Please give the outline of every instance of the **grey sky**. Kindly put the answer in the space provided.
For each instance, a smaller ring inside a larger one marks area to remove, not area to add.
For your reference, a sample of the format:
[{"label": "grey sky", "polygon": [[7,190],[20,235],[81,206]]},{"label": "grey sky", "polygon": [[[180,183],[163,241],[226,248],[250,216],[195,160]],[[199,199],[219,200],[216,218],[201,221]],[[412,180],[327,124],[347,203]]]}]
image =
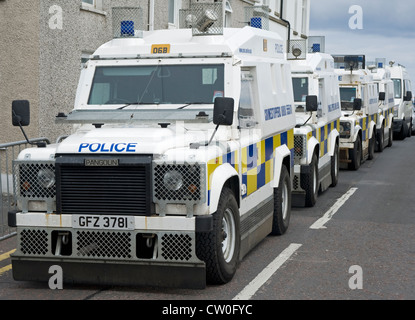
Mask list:
[{"label": "grey sky", "polygon": [[[386,58],[387,62],[393,60],[407,67],[412,79],[413,89],[415,89],[415,1],[411,0],[311,0],[311,10],[310,35],[326,36],[326,52],[333,54],[365,54],[368,61],[372,61],[378,58]],[[363,11],[363,29],[349,29],[349,21],[353,15],[349,13],[349,8],[354,5],[359,5]]]}]

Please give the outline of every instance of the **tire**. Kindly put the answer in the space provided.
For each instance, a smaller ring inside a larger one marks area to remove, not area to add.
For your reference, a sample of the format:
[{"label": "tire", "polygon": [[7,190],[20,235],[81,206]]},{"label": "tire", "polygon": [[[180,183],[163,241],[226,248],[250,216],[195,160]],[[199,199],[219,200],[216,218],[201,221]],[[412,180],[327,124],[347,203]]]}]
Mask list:
[{"label": "tire", "polygon": [[340,167],[339,158],[339,145],[336,143],[334,155],[331,158],[331,170],[332,184],[329,186],[333,188],[337,186],[339,178],[339,171]]},{"label": "tire", "polygon": [[305,197],[305,206],[308,207],[314,207],[317,201],[319,185],[318,184],[319,179],[318,176],[318,161],[316,153],[314,153],[313,156],[312,160],[310,164],[310,172],[309,174],[305,176],[306,181],[304,181],[306,194]]},{"label": "tire", "polygon": [[388,147],[392,147],[393,145],[393,130],[391,129],[389,129],[389,134]]},{"label": "tire", "polygon": [[381,129],[377,134],[377,151],[380,152],[380,153],[384,151],[384,129],[383,125]]},{"label": "tire", "polygon": [[356,171],[360,168],[361,164],[362,156],[362,146],[360,136],[358,136],[354,144],[354,149],[349,150],[349,159],[350,157],[352,161],[349,165],[349,169],[352,170]]},{"label": "tire", "polygon": [[409,128],[407,133],[407,137],[410,138],[412,135],[413,126],[412,124],[412,120],[411,118]]},{"label": "tire", "polygon": [[271,235],[278,236],[285,234],[289,226],[290,217],[291,213],[291,189],[292,191],[291,180],[287,168],[284,166],[282,166],[281,174],[278,188],[274,190],[274,209],[272,229]]},{"label": "tire", "polygon": [[197,256],[206,263],[206,276],[208,284],[225,284],[232,280],[237,268],[240,249],[240,221],[238,205],[234,195],[230,189],[225,187],[222,192],[220,198],[217,211],[213,215],[213,231],[206,233],[198,233],[196,237],[196,244]]},{"label": "tire", "polygon": [[401,130],[398,135],[398,139],[400,140],[404,140],[406,138],[407,134],[407,127],[405,121],[403,121],[402,125]]}]

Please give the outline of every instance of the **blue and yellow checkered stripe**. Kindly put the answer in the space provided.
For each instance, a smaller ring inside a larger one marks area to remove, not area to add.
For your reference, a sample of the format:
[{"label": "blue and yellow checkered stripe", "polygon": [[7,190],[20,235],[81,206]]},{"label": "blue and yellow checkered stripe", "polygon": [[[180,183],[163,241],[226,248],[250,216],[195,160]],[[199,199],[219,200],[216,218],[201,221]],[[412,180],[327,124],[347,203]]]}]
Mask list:
[{"label": "blue and yellow checkered stripe", "polygon": [[230,163],[240,175],[242,180],[242,184],[246,185],[247,191],[241,198],[245,198],[252,194],[273,180],[274,176],[274,161],[275,157],[274,150],[279,147],[285,144],[291,150],[291,166],[294,166],[294,129],[288,131],[263,140],[261,141],[242,148],[240,153],[241,159],[239,159],[239,151],[234,151],[220,157],[213,159],[208,162],[208,204],[210,204],[211,182],[212,175],[216,168],[225,163]]},{"label": "blue and yellow checkered stripe", "polygon": [[316,138],[320,145],[320,158],[327,154],[329,152],[330,148],[330,144],[329,137],[331,133],[335,129],[339,131],[340,125],[340,121],[339,119],[337,120],[332,122],[320,128],[309,133],[308,132],[307,141],[313,137]]},{"label": "blue and yellow checkered stripe", "polygon": [[393,107],[387,110],[385,110],[382,112],[384,119],[385,117],[385,125],[386,127],[390,127],[391,123],[390,117],[389,117],[392,113],[393,115]]},{"label": "blue and yellow checkered stripe", "polygon": [[362,129],[362,139],[363,141],[367,141],[369,138],[369,129],[370,129],[369,125],[371,121],[375,121],[373,122],[377,123],[377,114],[373,114],[375,115],[368,116],[359,120],[360,121],[356,121],[356,124],[360,125],[360,126]]}]

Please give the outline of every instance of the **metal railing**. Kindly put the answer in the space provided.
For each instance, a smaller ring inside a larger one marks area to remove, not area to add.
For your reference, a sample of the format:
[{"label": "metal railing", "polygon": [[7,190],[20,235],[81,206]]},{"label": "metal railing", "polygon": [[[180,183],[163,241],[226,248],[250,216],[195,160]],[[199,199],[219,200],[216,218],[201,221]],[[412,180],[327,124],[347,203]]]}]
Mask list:
[{"label": "metal railing", "polygon": [[[1,197],[0,208],[0,241],[15,235],[15,229],[8,226],[8,212],[16,209],[16,202],[14,192],[12,172],[13,168],[12,162],[15,160],[21,151],[29,147],[31,145],[26,141],[19,141],[5,144],[0,144],[0,173],[1,171],[0,182]],[[39,138],[30,140],[31,143],[44,142],[51,144],[46,138]]]}]

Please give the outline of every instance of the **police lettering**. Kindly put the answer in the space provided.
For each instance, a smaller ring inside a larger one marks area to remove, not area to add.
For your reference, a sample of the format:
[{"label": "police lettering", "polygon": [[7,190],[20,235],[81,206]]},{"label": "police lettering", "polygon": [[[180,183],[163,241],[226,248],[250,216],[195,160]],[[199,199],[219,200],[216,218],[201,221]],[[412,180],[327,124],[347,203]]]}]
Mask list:
[{"label": "police lettering", "polygon": [[84,151],[88,151],[92,153],[98,153],[96,152],[105,153],[121,153],[125,152],[128,153],[132,153],[136,152],[137,144],[138,143],[115,143],[111,144],[103,143],[104,144],[98,143],[91,143],[93,144],[86,143],[82,143],[79,148],[78,152],[81,153]]}]

